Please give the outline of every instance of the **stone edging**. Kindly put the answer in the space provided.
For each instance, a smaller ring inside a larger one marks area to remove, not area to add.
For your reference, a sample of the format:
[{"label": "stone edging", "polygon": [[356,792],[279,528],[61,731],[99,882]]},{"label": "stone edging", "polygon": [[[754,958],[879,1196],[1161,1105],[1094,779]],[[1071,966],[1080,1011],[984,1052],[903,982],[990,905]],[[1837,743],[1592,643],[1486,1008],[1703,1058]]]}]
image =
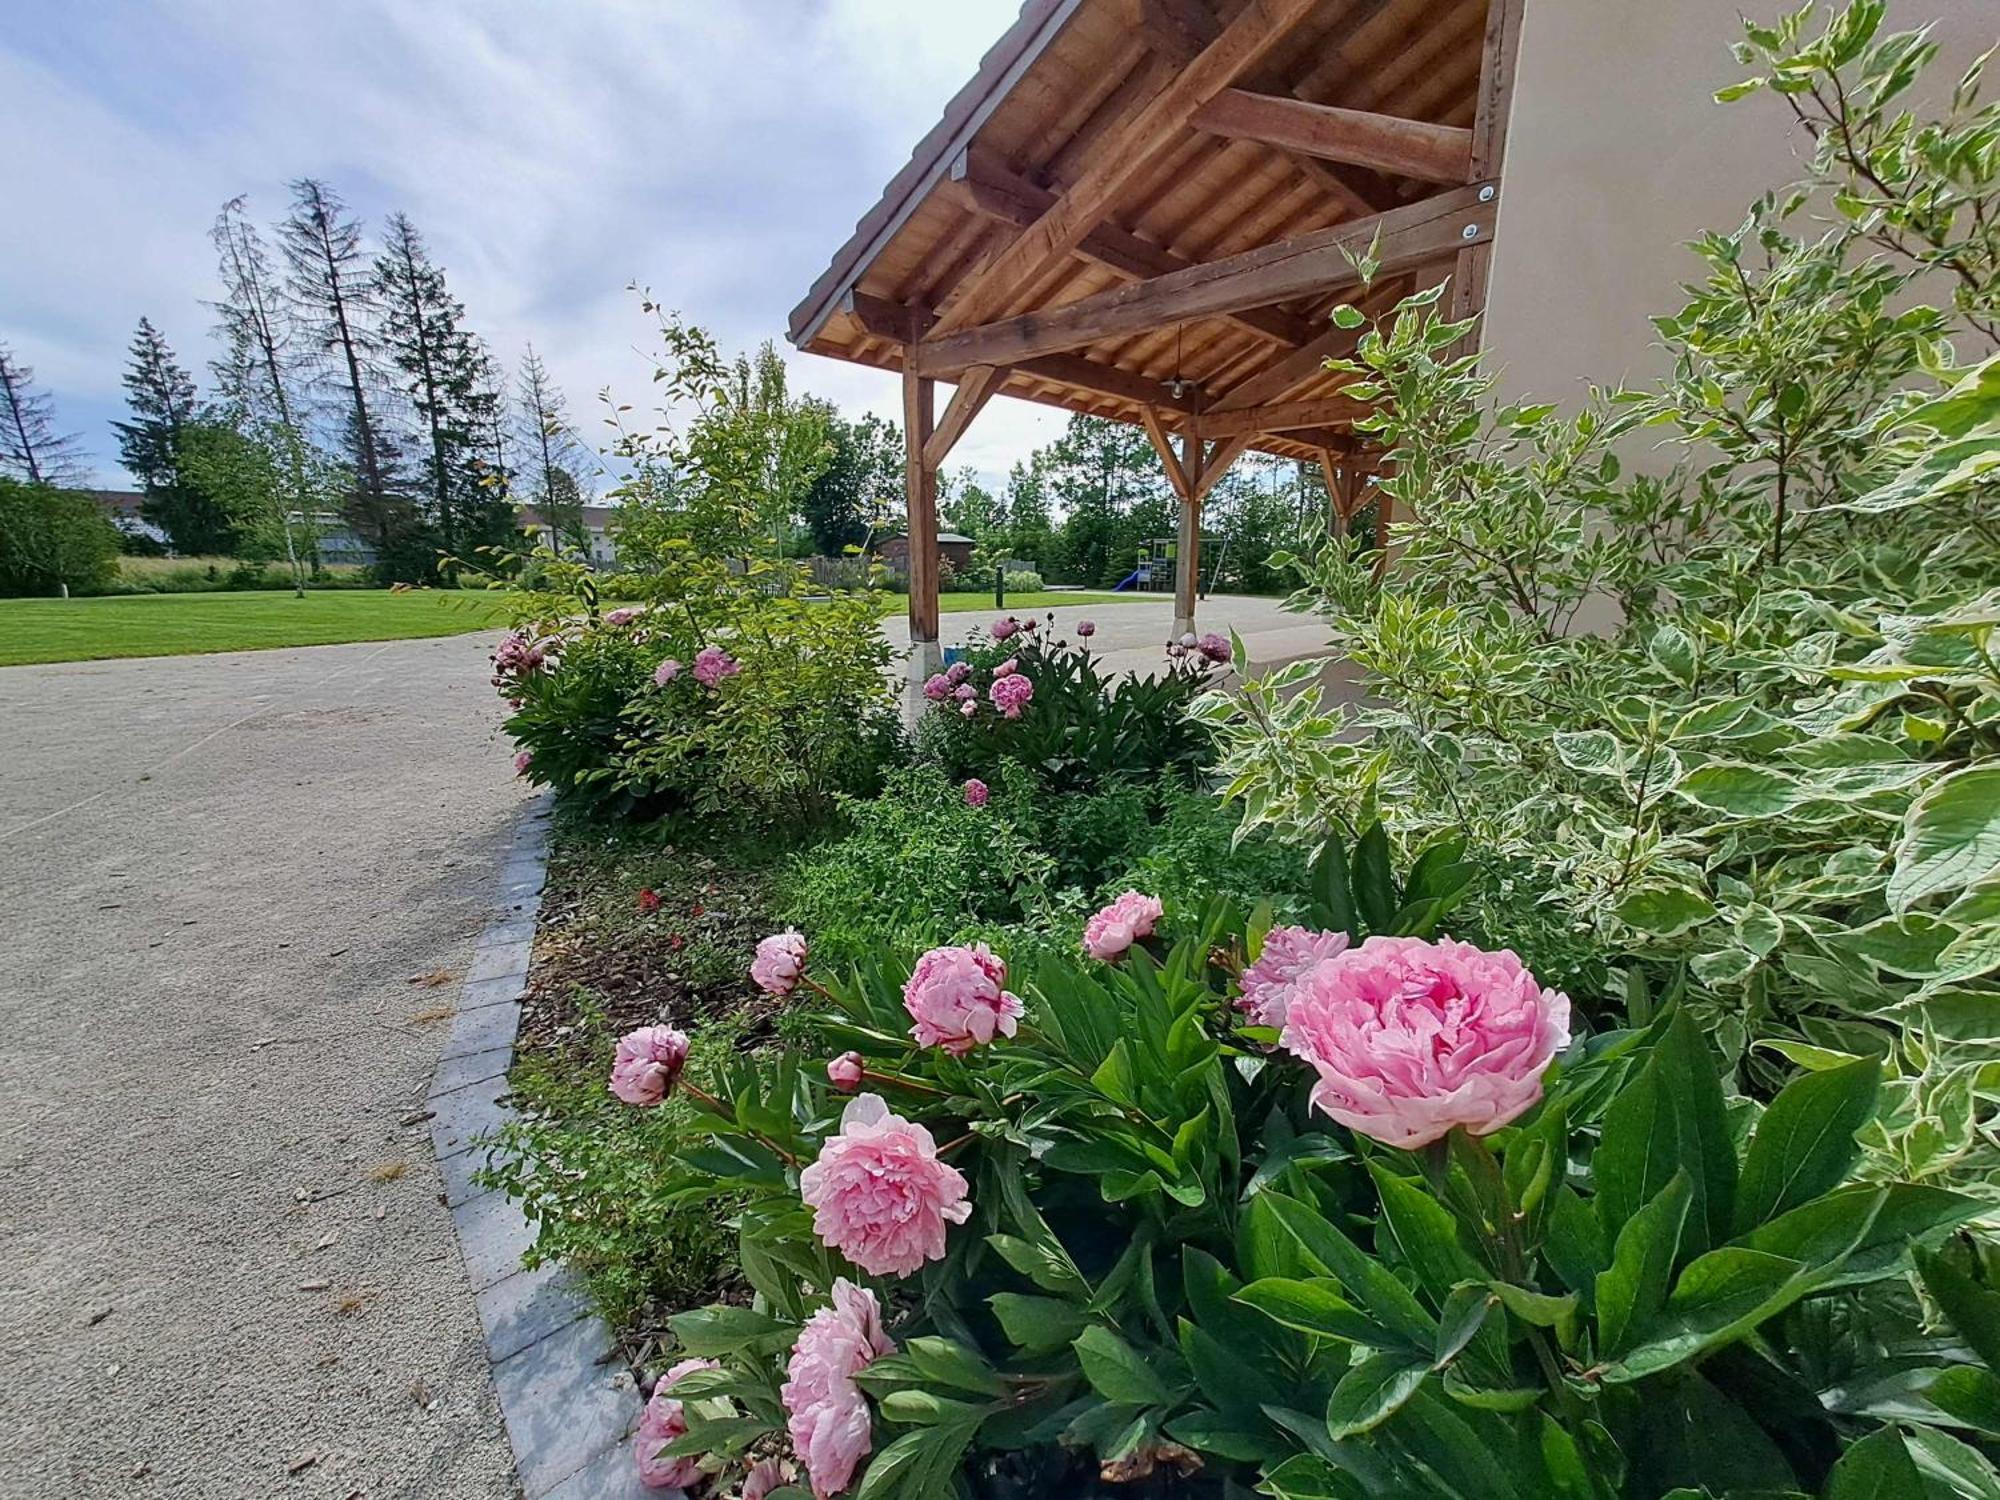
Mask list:
[{"label": "stone edging", "polygon": [[505,1098],[546,870],[550,805],[546,794],[530,805],[513,838],[499,882],[495,916],[478,940],[459,995],[450,1033],[427,1099],[433,1146],[477,1308],[523,1500],[668,1500],[672,1494],[639,1486],[628,1441],[644,1405],[633,1380],[617,1359],[611,1330],[590,1312],[578,1279],[562,1267],[521,1270],[519,1259],[535,1238],[533,1228],[502,1192],[478,1190],[471,1178],[487,1155],[474,1144],[513,1117]]}]

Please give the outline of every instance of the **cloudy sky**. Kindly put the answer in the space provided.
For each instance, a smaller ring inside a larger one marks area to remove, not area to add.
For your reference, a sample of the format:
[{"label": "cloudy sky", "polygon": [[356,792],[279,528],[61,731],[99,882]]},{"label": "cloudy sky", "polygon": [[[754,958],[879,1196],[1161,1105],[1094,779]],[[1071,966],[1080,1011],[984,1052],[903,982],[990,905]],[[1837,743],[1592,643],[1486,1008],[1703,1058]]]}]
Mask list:
[{"label": "cloudy sky", "polygon": [[[636,281],[737,349],[782,336],[785,316],[1015,13],[1019,0],[5,0],[0,39],[0,203],[0,338],[36,370],[65,427],[83,434],[100,484],[124,485],[108,423],[123,411],[119,378],[135,321],[150,316],[187,364],[206,372],[215,272],[207,231],[221,202],[244,193],[263,222],[282,211],[290,178],[328,179],[370,224],[399,209],[418,223],[477,327],[510,365],[531,340],[566,389],[581,431],[597,433],[596,391],[645,399],[647,324],[625,287]],[[953,457],[991,477],[1060,427],[1060,415],[1004,398],[991,405]],[[849,410],[899,411],[894,377],[792,352],[793,383]]]}]

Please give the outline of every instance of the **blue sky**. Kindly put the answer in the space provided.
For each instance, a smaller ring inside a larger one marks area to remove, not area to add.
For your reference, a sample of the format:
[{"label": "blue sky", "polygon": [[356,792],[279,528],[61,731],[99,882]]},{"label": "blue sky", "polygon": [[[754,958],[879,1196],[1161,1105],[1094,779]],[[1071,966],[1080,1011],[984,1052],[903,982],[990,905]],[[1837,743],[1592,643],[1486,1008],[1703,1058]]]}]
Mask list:
[{"label": "blue sky", "polygon": [[[205,377],[215,273],[207,231],[221,202],[243,192],[261,222],[283,211],[286,181],[305,174],[328,179],[371,224],[400,209],[418,223],[477,327],[510,366],[531,340],[564,386],[583,434],[597,434],[597,391],[645,400],[647,323],[626,287],[635,280],[737,349],[779,339],[786,314],[1016,12],[1015,0],[35,0],[7,0],[0,36],[0,196],[0,333],[53,397],[62,425],[83,435],[99,484],[124,484],[108,422],[124,412],[119,378],[135,321],[150,316],[186,363]],[[1060,414],[1004,399],[991,405],[954,457],[990,478],[1061,426]],[[794,386],[893,417],[900,407],[893,377],[791,353]]]}]

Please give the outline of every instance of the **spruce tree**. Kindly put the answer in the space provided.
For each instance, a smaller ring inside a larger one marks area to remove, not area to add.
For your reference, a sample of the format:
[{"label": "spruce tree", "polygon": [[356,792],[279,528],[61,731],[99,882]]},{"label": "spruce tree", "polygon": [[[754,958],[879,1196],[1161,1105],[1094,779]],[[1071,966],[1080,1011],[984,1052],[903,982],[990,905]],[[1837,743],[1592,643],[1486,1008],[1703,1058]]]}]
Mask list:
[{"label": "spruce tree", "polygon": [[443,271],[431,259],[420,234],[404,214],[389,219],[386,245],[376,262],[372,296],[382,311],[381,345],[397,371],[420,428],[422,486],[430,519],[448,560],[502,539],[512,520],[505,512],[504,456],[493,448],[500,399],[494,389],[492,363],[482,343],[464,327],[464,307],[449,291]]},{"label": "spruce tree", "polygon": [[18,362],[6,345],[0,343],[0,472],[33,484],[54,487],[77,487],[86,482],[87,472],[80,451],[80,437],[57,431],[49,397],[35,387],[33,369]]},{"label": "spruce tree", "polygon": [[123,466],[139,481],[144,497],[141,514],[166,532],[175,549],[185,555],[233,552],[237,534],[229,516],[207,496],[186,471],[185,454],[197,420],[197,396],[193,378],[177,361],[162,335],[142,316],[130,346],[129,363],[123,379],[133,419],[113,422]]}]

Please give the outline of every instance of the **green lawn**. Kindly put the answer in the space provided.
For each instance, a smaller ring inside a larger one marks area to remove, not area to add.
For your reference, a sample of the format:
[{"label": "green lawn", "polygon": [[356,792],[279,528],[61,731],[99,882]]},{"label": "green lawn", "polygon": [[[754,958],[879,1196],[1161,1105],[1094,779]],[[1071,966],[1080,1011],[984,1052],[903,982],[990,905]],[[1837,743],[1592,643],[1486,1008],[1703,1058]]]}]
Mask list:
[{"label": "green lawn", "polygon": [[[479,592],[345,590],[310,592],[303,601],[283,592],[229,592],[131,595],[72,599],[0,600],[0,666],[81,660],[190,654],[453,635],[501,625],[498,601]],[[1140,601],[1160,595],[1046,592],[1009,594],[1006,609],[1015,613]],[[993,611],[991,594],[944,594],[939,605],[945,614]],[[883,595],[882,614],[895,616],[907,608],[903,595]]]},{"label": "green lawn", "polygon": [[202,653],[453,635],[500,625],[498,601],[479,593],[352,591],[309,592],[303,600],[282,592],[228,592],[116,596],[72,599],[0,600],[0,665]]}]

